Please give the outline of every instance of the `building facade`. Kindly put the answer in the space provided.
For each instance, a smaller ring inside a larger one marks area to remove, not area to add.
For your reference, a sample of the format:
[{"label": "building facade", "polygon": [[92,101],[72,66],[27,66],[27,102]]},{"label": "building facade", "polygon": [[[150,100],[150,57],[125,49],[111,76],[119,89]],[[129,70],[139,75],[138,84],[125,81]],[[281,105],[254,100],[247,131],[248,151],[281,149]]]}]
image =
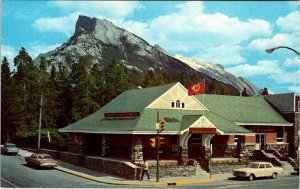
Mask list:
[{"label": "building facade", "polygon": [[294,123],[286,121],[263,97],[241,97],[203,94],[203,95],[189,96],[186,88],[179,83],[174,83],[165,85],[140,89],[133,89],[124,92],[98,111],[58,131],[69,133],[69,152],[94,156],[128,160],[134,164],[141,164],[144,159],[156,159],[156,151],[151,145],[151,139],[157,135],[156,124],[159,119],[165,122],[165,130],[159,134],[164,138],[164,144],[160,146],[160,159],[177,161],[179,165],[187,165],[190,159],[197,160],[203,167],[207,166],[207,160],[211,157],[234,157],[247,160],[254,150],[272,148],[278,149],[283,155],[287,155],[289,146],[287,138]]}]

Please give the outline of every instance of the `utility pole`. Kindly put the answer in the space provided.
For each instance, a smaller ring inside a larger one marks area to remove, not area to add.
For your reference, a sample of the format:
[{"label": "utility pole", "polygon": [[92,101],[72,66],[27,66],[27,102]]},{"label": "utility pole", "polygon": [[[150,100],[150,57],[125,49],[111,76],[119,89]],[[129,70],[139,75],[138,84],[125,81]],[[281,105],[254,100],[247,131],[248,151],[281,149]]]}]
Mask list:
[{"label": "utility pole", "polygon": [[156,142],[156,146],[157,160],[157,164],[156,168],[157,166],[156,175],[156,182],[159,182],[159,112],[157,112],[157,120],[156,127],[157,133]]},{"label": "utility pole", "polygon": [[38,148],[37,149],[39,153],[40,150],[40,146],[41,132],[41,124],[42,112],[42,108],[43,98],[41,95],[40,108],[39,122],[39,126],[38,139]]}]

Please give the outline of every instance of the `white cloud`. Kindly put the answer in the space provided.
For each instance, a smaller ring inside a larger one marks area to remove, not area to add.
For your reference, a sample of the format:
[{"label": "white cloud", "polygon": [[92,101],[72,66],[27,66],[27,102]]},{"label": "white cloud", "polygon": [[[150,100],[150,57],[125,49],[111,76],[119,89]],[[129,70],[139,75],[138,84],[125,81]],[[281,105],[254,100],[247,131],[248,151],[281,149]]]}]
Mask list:
[{"label": "white cloud", "polygon": [[244,62],[245,60],[240,54],[242,49],[241,47],[236,45],[230,46],[226,46],[220,45],[222,46],[210,47],[204,50],[199,54],[195,57],[198,57],[198,59],[207,60],[211,61],[210,62],[226,64],[239,64]]},{"label": "white cloud", "polygon": [[67,36],[70,36],[75,30],[75,25],[78,18],[79,13],[72,13],[67,16],[60,17],[44,18],[40,18],[36,20],[35,21],[32,26],[36,29],[41,32],[58,32],[63,33]]},{"label": "white cloud", "polygon": [[148,30],[148,24],[141,22],[129,21],[125,21],[127,22],[120,23],[120,26],[129,31],[141,37],[145,36],[149,31]]},{"label": "white cloud", "polygon": [[[269,36],[272,32],[272,28],[269,22],[264,20],[256,19],[241,20],[237,17],[230,17],[221,13],[211,14],[205,13],[205,9],[202,2],[196,2],[185,2],[177,6],[178,10],[169,14],[159,16],[148,23],[148,27],[144,27],[145,39],[152,43],[156,43],[162,46],[171,52],[181,51],[189,53],[201,58],[212,58],[206,61],[217,61],[222,64],[233,64],[242,63],[244,59],[241,54],[242,50],[237,47],[241,45],[240,44],[254,37],[264,37]],[[223,56],[221,59],[220,53],[217,49],[225,50],[221,53],[224,54],[228,53],[230,56]]]},{"label": "white cloud", "polygon": [[276,23],[281,29],[281,31],[286,32],[300,32],[300,12],[298,11],[294,11],[296,12],[293,12],[284,17],[279,17],[276,22]]},{"label": "white cloud", "polygon": [[256,39],[252,41],[251,42],[249,45],[250,48],[261,51],[266,49],[278,46],[284,46],[295,47],[299,47],[300,41],[300,32],[299,34],[295,33],[291,34],[282,33],[278,34],[277,34],[271,38],[261,39]]},{"label": "white cloud", "polygon": [[[193,10],[198,7],[197,4],[202,2],[188,2],[188,4],[196,4],[194,7],[190,6],[183,11],[181,10],[178,12],[167,15],[160,16],[153,20],[150,24],[150,30],[155,33],[163,33],[168,36],[166,40],[171,40],[180,43],[184,42],[186,46],[194,45],[193,42],[197,42],[198,46],[211,46],[229,44],[238,44],[251,38],[255,36],[269,36],[271,33],[271,27],[269,23],[265,21],[261,20],[252,20],[242,21],[235,17],[231,18],[225,15],[220,13],[212,14],[206,14],[201,12],[201,10]],[[172,49],[172,45],[174,49],[173,44],[170,44]],[[166,41],[160,41],[163,43]]]},{"label": "white cloud", "polygon": [[233,74],[237,76],[245,76],[243,77],[258,75],[281,74],[280,73],[282,72],[278,65],[278,61],[276,60],[260,60],[262,61],[258,61],[256,65],[245,64],[236,66],[228,69],[226,70]]},{"label": "white cloud", "polygon": [[131,1],[125,2],[127,1],[90,1],[86,2],[78,1],[54,1],[48,3],[52,6],[54,6],[59,8],[65,12],[69,12],[69,14],[65,16],[57,17],[46,17],[48,18],[43,17],[36,20],[35,21],[32,26],[36,29],[41,32],[55,32],[64,33],[67,37],[71,36],[74,32],[77,19],[79,14],[82,14],[88,16],[100,18],[105,18],[113,22],[118,25],[122,23],[124,19],[132,14],[134,10],[143,8],[139,2]]},{"label": "white cloud", "polygon": [[284,83],[292,84],[296,85],[294,84],[299,84],[300,86],[300,70],[298,70],[293,72],[283,71],[278,74],[275,74],[268,76],[272,79],[277,83],[281,84]]},{"label": "white cloud", "polygon": [[4,56],[7,58],[7,59],[9,63],[11,68],[13,68],[13,60],[17,55],[18,54],[17,50],[12,47],[13,46],[5,45],[1,45],[1,62]]},{"label": "white cloud", "polygon": [[49,5],[55,6],[59,8],[64,11],[75,12],[79,12],[86,13],[90,15],[102,15],[111,18],[124,18],[127,16],[131,15],[134,11],[134,10],[142,8],[142,5],[137,1],[87,1],[89,2],[83,1],[54,1],[49,3],[51,4]]},{"label": "white cloud", "polygon": [[61,45],[61,44],[48,45],[37,42],[31,44],[27,47],[27,51],[32,58],[33,59],[34,59],[41,53],[46,53],[53,50],[57,47]]},{"label": "white cloud", "polygon": [[292,59],[291,58],[287,58],[283,64],[285,67],[296,67],[300,68],[300,57],[296,56]]},{"label": "white cloud", "polygon": [[289,90],[299,95],[300,95],[300,85],[296,86],[292,86],[288,87],[288,91]]}]

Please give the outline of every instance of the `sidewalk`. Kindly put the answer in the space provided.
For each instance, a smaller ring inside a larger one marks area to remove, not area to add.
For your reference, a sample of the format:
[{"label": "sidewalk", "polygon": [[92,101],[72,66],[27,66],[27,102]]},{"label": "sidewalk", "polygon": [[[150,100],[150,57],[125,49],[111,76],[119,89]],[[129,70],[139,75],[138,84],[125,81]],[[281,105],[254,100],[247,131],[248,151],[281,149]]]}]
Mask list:
[{"label": "sidewalk", "polygon": [[[114,185],[138,186],[150,187],[157,186],[183,185],[185,184],[206,183],[214,182],[217,180],[221,180],[228,179],[228,177],[232,177],[232,174],[224,174],[212,175],[212,179],[210,179],[209,175],[194,176],[188,177],[172,177],[160,178],[158,183],[156,182],[156,178],[152,178],[148,180],[145,176],[143,181],[135,180],[128,180],[123,178],[117,177],[103,173],[90,170],[83,167],[73,165],[62,161],[58,161],[59,165],[55,169],[77,176],[90,180],[97,182]],[[29,156],[33,153],[20,149],[18,155],[24,157]]]}]

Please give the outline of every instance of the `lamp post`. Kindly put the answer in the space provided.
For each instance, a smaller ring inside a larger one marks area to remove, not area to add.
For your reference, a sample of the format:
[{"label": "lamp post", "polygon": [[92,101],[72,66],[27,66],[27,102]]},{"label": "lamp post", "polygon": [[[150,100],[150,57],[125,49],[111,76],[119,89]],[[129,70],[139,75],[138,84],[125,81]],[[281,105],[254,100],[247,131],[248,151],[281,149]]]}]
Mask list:
[{"label": "lamp post", "polygon": [[299,59],[300,59],[300,53],[294,49],[286,46],[277,46],[279,47],[269,48],[271,49],[266,49],[266,52],[270,54],[274,52],[272,51],[274,51],[280,48],[285,48],[290,50],[296,53]]},{"label": "lamp post", "polygon": [[[271,49],[266,49],[266,52],[270,54],[274,52],[272,51],[278,50],[276,49],[283,48],[288,49],[292,51],[297,54],[297,56],[300,60],[300,53],[294,49],[286,46],[277,46],[279,47],[269,48]],[[298,148],[296,148],[297,150],[296,149],[297,153],[297,157],[299,157],[299,153],[300,141],[300,131],[298,126],[297,131],[298,129],[298,133],[294,135],[295,138],[298,137]]]}]

